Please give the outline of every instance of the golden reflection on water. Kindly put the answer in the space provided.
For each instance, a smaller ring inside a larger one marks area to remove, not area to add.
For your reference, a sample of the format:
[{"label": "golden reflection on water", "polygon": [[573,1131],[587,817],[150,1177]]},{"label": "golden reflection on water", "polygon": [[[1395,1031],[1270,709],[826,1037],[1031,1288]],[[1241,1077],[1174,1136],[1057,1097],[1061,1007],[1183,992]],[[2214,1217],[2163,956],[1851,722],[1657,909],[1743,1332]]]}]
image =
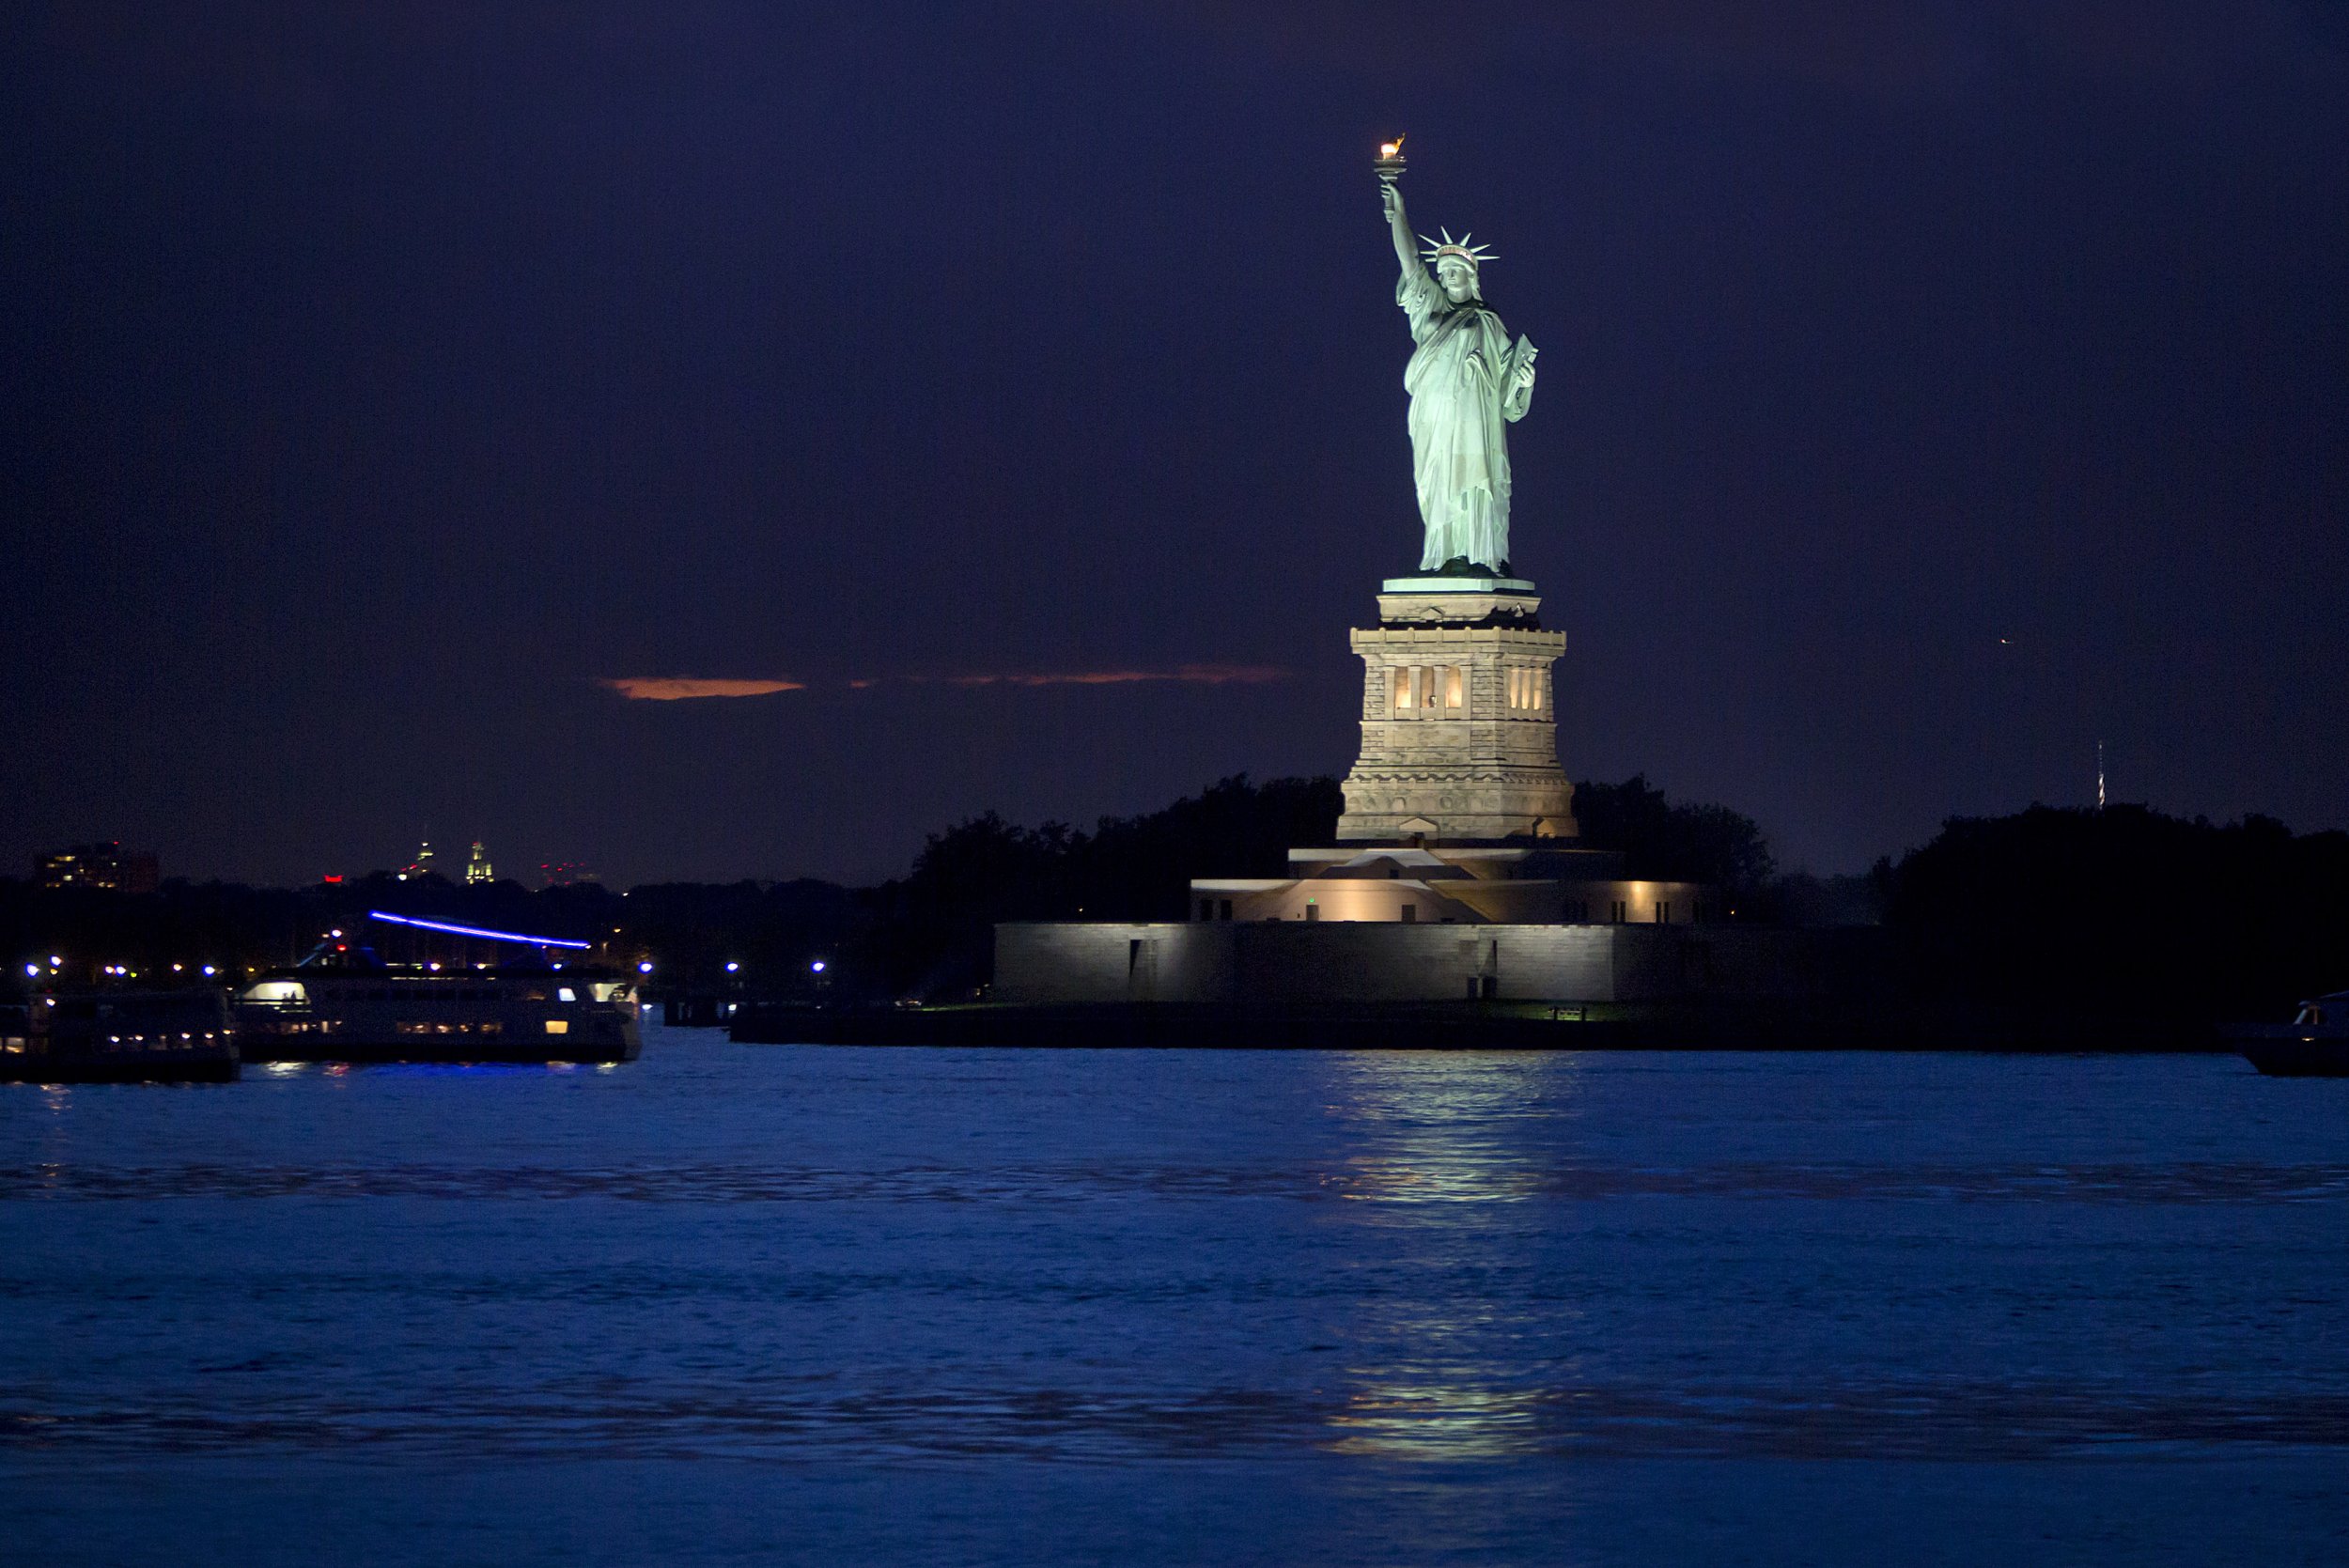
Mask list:
[{"label": "golden reflection on water", "polygon": [[[1361,1134],[1334,1184],[1347,1201],[1374,1206],[1361,1219],[1426,1239],[1400,1259],[1405,1265],[1473,1272],[1510,1263],[1516,1219],[1484,1225],[1535,1196],[1544,1177],[1540,1126],[1575,1114],[1579,1059],[1562,1055],[1366,1052],[1333,1058],[1332,1111]],[[1362,1344],[1385,1349],[1383,1358],[1349,1366],[1345,1408],[1330,1419],[1331,1452],[1425,1461],[1486,1458],[1530,1452],[1542,1442],[1538,1411],[1548,1391],[1494,1351],[1516,1338],[1487,1296],[1414,1293],[1360,1325]]]},{"label": "golden reflection on water", "polygon": [[1535,1391],[1429,1383],[1411,1385],[1386,1382],[1367,1385],[1352,1393],[1345,1409],[1329,1421],[1339,1435],[1322,1446],[1330,1452],[1393,1458],[1438,1460],[1489,1458],[1530,1452],[1539,1446]]},{"label": "golden reflection on water", "polygon": [[1528,1125],[1569,1113],[1577,1060],[1563,1055],[1530,1056],[1455,1052],[1362,1052],[1338,1058],[1332,1109],[1341,1119],[1361,1124],[1367,1148],[1348,1157],[1337,1186],[1346,1199],[1401,1204],[1517,1202],[1531,1196],[1539,1183],[1540,1169],[1525,1151]]}]

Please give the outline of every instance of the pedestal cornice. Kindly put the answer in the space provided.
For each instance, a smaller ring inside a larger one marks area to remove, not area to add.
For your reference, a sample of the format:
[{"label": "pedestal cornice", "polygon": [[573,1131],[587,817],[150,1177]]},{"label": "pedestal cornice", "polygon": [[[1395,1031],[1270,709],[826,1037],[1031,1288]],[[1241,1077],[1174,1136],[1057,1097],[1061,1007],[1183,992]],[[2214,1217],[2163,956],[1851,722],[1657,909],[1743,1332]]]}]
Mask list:
[{"label": "pedestal cornice", "polygon": [[1510,579],[1387,579],[1378,597],[1381,624],[1388,627],[1423,626],[1467,627],[1510,626],[1537,629],[1541,600],[1531,582]]}]

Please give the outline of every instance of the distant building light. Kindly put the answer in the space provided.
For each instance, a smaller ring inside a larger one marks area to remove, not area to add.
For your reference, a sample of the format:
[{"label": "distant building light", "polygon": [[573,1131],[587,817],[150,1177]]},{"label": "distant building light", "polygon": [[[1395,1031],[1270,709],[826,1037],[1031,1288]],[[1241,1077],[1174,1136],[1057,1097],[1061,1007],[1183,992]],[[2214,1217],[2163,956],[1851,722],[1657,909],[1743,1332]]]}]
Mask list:
[{"label": "distant building light", "polygon": [[728,961],[724,967],[728,973],[734,973],[739,972],[740,966],[738,961]]},{"label": "distant building light", "polygon": [[655,966],[650,960],[639,962],[638,968],[639,973],[648,975],[653,972]]},{"label": "distant building light", "polygon": [[51,955],[48,960],[49,965],[53,970],[61,967],[64,961],[60,955]]},{"label": "distant building light", "polygon": [[819,974],[825,971],[828,966],[826,960],[817,959],[810,964],[811,971]]},{"label": "distant building light", "polygon": [[40,966],[37,963],[28,963],[24,967],[25,972],[28,977],[38,976],[40,971]]},{"label": "distant building light", "polygon": [[588,942],[499,931],[397,915],[382,911],[369,910],[369,919],[455,935],[541,946],[583,950],[591,947]]},{"label": "distant building light", "polygon": [[216,974],[217,970],[216,967],[209,964],[202,967],[202,972],[207,976],[212,976]]}]

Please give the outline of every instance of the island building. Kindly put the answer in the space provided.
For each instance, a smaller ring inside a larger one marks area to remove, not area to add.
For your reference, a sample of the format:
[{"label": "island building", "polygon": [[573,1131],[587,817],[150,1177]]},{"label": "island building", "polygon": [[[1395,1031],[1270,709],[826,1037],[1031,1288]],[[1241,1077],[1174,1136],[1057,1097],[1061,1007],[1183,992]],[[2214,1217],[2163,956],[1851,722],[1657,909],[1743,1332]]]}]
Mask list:
[{"label": "island building", "polygon": [[1182,924],[1011,923],[997,926],[994,998],[1013,1003],[1159,1001],[1339,1003],[1372,1001],[1503,999],[1588,1001],[1782,991],[1793,970],[1765,932],[1730,926],[1720,892],[1703,885],[1626,878],[1621,856],[1579,846],[1571,783],[1559,762],[1553,671],[1567,637],[1542,625],[1537,585],[1510,571],[1510,479],[1503,430],[1530,408],[1535,350],[1523,336],[1513,342],[1480,293],[1479,268],[1493,257],[1463,238],[1414,247],[1397,187],[1398,157],[1377,165],[1402,273],[1395,292],[1416,346],[1405,377],[1423,548],[1418,573],[1382,582],[1377,624],[1349,633],[1363,666],[1360,753],[1346,779],[1336,845],[1292,848],[1283,877],[1199,877],[1190,883],[1190,920]]},{"label": "island building", "polygon": [[1192,878],[1187,923],[1006,923],[996,926],[994,999],[1008,1002],[1064,1003],[1140,1001],[1299,1003],[1496,999],[1569,1002],[1657,1000],[1725,989],[1740,994],[1782,988],[1784,977],[1766,933],[1726,924],[1729,908],[1717,888],[1626,877],[1621,854],[1579,846],[1570,784],[1558,759],[1553,672],[1566,637],[1542,628],[1532,582],[1472,573],[1387,580],[1381,586],[1378,625],[1350,633],[1364,668],[1360,754],[1346,779],[1336,845],[1291,848],[1285,877]]},{"label": "island building", "polygon": [[470,857],[463,875],[463,882],[468,885],[490,884],[495,881],[495,872],[482,841],[474,841],[471,846]]}]

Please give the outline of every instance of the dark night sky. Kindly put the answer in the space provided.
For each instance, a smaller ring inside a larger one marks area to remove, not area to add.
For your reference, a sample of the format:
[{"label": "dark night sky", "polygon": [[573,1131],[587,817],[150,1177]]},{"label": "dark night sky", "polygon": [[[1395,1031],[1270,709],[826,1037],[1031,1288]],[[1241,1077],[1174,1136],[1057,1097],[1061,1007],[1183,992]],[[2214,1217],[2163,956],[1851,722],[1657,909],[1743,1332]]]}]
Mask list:
[{"label": "dark night sky", "polygon": [[[1566,768],[1731,802],[1762,819],[1787,862],[1840,871],[1923,840],[1944,815],[2086,800],[2101,736],[2119,797],[2219,817],[2263,809],[2303,829],[2348,825],[2349,8],[2335,2],[1578,5],[335,5],[34,6],[0,22],[0,497],[11,591],[0,625],[0,871],[63,841],[107,835],[161,851],[166,873],[290,882],[484,836],[506,869],[581,859],[613,879],[897,873],[930,830],[981,810],[1078,820],[1152,808],[1224,774],[1344,771],[1360,677],[1345,634],[1418,550],[1399,379],[1408,349],[1368,160],[1379,135],[1408,131],[1413,218],[1493,243],[1486,296],[1545,351],[1532,414],[1514,428],[1516,557],[1572,641],[1560,675]],[[630,702],[599,678],[678,675],[801,682],[768,696]],[[1271,666],[1278,680],[957,686],[956,676],[1173,671]]]}]

